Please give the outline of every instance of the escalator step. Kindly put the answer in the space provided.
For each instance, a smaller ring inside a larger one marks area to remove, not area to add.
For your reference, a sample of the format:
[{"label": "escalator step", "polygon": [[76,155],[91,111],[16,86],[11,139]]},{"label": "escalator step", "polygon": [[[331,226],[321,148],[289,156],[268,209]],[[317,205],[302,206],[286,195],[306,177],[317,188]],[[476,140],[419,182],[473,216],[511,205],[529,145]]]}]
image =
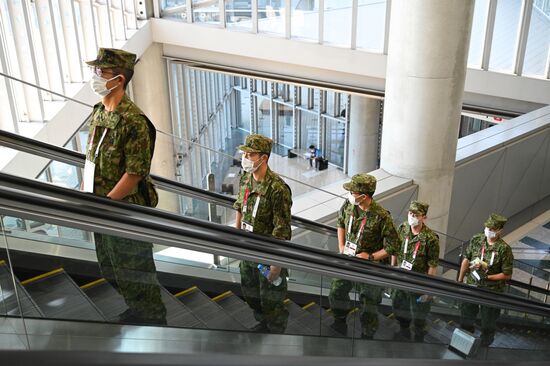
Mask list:
[{"label": "escalator step", "polygon": [[[304,309],[292,301],[288,299],[284,301],[289,313],[289,323],[292,327],[297,326],[298,333],[293,333],[296,334],[312,335],[333,336],[342,336],[332,328],[322,323],[321,319],[313,314]],[[308,308],[314,306],[307,304]]]},{"label": "escalator step", "polygon": [[106,320],[100,311],[62,268],[55,270],[21,282],[46,317],[50,318],[83,320],[100,321]]},{"label": "escalator step", "polygon": [[258,323],[254,316],[254,312],[253,311],[244,300],[243,300],[230,291],[228,291],[212,299],[246,328],[251,329]]},{"label": "escalator step", "polygon": [[[124,299],[106,279],[101,279],[85,285],[80,288],[88,295],[109,321],[118,322],[119,315],[127,309]],[[163,287],[161,287],[161,293],[162,299],[167,311],[167,325],[178,327],[205,328],[206,326],[183,304],[179,301]]]},{"label": "escalator step", "polygon": [[194,286],[175,295],[178,299],[192,311],[194,315],[204,323],[208,328],[213,329],[240,330],[246,330],[246,328],[241,324],[231,315],[227,312],[219,305],[202,292],[198,287]]},{"label": "escalator step", "polygon": [[36,304],[26,290],[17,279],[15,279],[17,291],[17,295],[14,290],[13,279],[11,272],[6,264],[6,262],[2,260],[0,263],[0,315],[10,315],[17,316],[21,315],[17,299],[18,295],[23,311],[23,315],[27,317],[43,317],[42,313]]}]

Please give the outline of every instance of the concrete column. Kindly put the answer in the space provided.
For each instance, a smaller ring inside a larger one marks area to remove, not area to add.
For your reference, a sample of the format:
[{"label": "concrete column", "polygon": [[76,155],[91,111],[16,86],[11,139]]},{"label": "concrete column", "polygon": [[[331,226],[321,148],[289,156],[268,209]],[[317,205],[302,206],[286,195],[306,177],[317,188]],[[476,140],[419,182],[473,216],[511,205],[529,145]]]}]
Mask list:
[{"label": "concrete column", "polygon": [[452,190],[457,142],[474,5],[474,0],[392,0],[388,57],[381,157],[381,167],[391,174],[403,177],[412,178],[419,187],[418,198],[430,204],[428,224],[434,229],[445,233],[447,229],[448,215]]},{"label": "concrete column", "polygon": [[380,101],[376,99],[356,95],[352,95],[351,100],[349,146],[348,175],[352,176],[358,173],[370,172],[377,169],[377,163],[380,114]]},{"label": "concrete column", "polygon": [[[150,119],[157,129],[157,135],[155,151],[152,164],[151,173],[170,179],[175,180],[175,152],[172,138],[159,132],[161,131],[172,134],[172,128],[169,98],[168,77],[161,44],[153,43],[141,57],[136,65],[134,75],[132,79],[132,93],[134,101]],[[159,192],[159,207],[176,213],[178,202],[172,193]]]}]

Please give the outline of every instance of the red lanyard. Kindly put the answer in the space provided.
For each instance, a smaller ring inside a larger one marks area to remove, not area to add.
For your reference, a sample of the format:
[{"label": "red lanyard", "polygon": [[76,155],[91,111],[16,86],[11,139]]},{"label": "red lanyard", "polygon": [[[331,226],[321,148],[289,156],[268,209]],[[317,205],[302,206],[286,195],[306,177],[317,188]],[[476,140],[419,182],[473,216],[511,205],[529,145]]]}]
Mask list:
[{"label": "red lanyard", "polygon": [[[367,218],[365,216],[362,221],[357,237],[357,241],[359,241],[360,237],[361,237],[365,227]],[[348,234],[352,233],[351,232],[351,228],[354,220],[354,215],[352,214],[350,218],[350,220],[348,224],[349,225],[348,230]]]},{"label": "red lanyard", "polygon": [[485,245],[483,245],[481,251],[481,260],[484,260],[485,249]]},{"label": "red lanyard", "polygon": [[246,212],[247,203],[249,195],[249,191],[248,188],[246,188],[245,193],[243,200],[243,207]]},{"label": "red lanyard", "polygon": [[421,243],[419,242],[421,241],[417,241],[414,252],[413,253],[413,261],[416,257]]}]

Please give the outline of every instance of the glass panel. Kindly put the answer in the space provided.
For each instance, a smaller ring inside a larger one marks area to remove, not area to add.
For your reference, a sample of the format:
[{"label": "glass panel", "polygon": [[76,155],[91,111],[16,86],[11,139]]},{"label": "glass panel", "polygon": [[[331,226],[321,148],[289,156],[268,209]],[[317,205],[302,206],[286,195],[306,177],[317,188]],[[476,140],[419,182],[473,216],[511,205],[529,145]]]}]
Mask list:
[{"label": "glass panel", "polygon": [[358,0],[358,7],[357,32],[357,48],[361,48],[377,52],[382,52],[384,45],[385,22],[386,18],[386,0]]},{"label": "glass panel", "polygon": [[252,9],[251,0],[225,0],[226,26],[229,28],[239,28],[252,29]]},{"label": "glass panel", "polygon": [[544,13],[541,7],[534,6],[532,11],[526,51],[522,73],[525,75],[541,76],[545,76],[545,68],[549,55],[550,41],[550,10],[548,15]]},{"label": "glass panel", "polygon": [[250,131],[250,116],[251,112],[250,97],[250,93],[246,91],[238,91],[236,94],[236,99],[237,109],[236,107],[237,115],[237,126],[243,130]]},{"label": "glass panel", "polygon": [[271,125],[272,127],[271,118],[271,104],[270,100],[266,98],[257,97],[257,104],[258,108],[257,112],[258,124],[258,133],[266,136],[271,138]]},{"label": "glass panel", "polygon": [[520,21],[522,0],[510,0],[506,1],[501,1],[497,2],[497,7],[494,32],[491,49],[491,53],[489,65],[489,69],[493,71],[508,72],[512,72],[514,68],[516,49],[517,49],[518,29]]},{"label": "glass panel", "polygon": [[284,35],[285,33],[285,0],[258,0],[258,31],[264,33],[270,33]]},{"label": "glass panel", "polygon": [[335,111],[335,103],[336,93],[335,93],[331,91],[327,91],[326,94],[326,114],[330,115],[331,116],[335,116],[336,112]]},{"label": "glass panel", "polygon": [[161,0],[161,17],[166,18],[172,18],[184,21],[187,21],[186,2],[188,0]]},{"label": "glass panel", "polygon": [[213,0],[192,0],[193,18],[193,22],[202,23],[206,23],[217,24],[220,22],[219,15],[219,1]]},{"label": "glass panel", "polygon": [[319,0],[292,0],[292,6],[291,33],[293,38],[297,38],[311,40],[318,40],[319,2]]},{"label": "glass panel", "polygon": [[351,43],[351,32],[352,0],[325,0],[324,19],[324,35],[323,37],[324,43],[338,45],[346,47],[350,47]]},{"label": "glass panel", "polygon": [[344,160],[345,126],[344,122],[328,118],[322,117],[325,121],[326,131],[326,150],[324,155],[326,159],[330,162],[338,166],[342,167]]},{"label": "glass panel", "polygon": [[293,113],[293,108],[279,103],[275,103],[278,122],[279,144],[283,145],[289,148],[294,148],[293,136],[294,132]]},{"label": "glass panel", "polygon": [[485,38],[489,6],[490,0],[476,0],[475,2],[474,15],[472,27],[470,45],[468,59],[468,67],[481,68]]},{"label": "glass panel", "polygon": [[318,114],[300,110],[299,114],[300,114],[301,137],[300,146],[303,149],[307,148],[311,145],[318,145]]}]

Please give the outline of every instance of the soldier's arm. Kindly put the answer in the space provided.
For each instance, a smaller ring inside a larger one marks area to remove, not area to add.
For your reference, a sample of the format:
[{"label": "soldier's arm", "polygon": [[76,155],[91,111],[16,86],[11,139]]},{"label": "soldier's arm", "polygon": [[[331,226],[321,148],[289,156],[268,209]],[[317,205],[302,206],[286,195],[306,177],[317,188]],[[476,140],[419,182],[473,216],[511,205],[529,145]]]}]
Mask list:
[{"label": "soldier's arm", "polygon": [[241,227],[242,215],[242,207],[244,196],[243,184],[243,180],[244,174],[241,178],[240,183],[239,194],[236,200],[233,205],[233,207],[236,211],[236,216],[235,227],[238,229],[242,228]]},{"label": "soldier's arm", "polygon": [[339,249],[339,253],[342,254],[344,250],[345,244],[346,229],[345,224],[346,226],[345,217],[345,209],[347,202],[346,200],[343,205],[341,207],[338,214],[336,226],[337,226],[337,236]]},{"label": "soldier's arm", "polygon": [[465,274],[469,271],[470,261],[469,262],[468,258],[464,258],[461,264],[458,280],[458,282],[463,282]]},{"label": "soldier's arm", "polygon": [[428,270],[428,275],[435,275],[439,264],[439,254],[440,250],[439,241],[439,237],[435,234],[429,240],[427,244],[427,257],[429,269]]},{"label": "soldier's arm", "polygon": [[502,261],[502,272],[497,274],[489,275],[487,276],[487,280],[494,281],[499,281],[503,280],[506,281],[512,279],[513,267],[513,256],[511,248],[508,246],[503,254],[504,259]]},{"label": "soldier's arm", "polygon": [[[384,247],[376,252],[372,253],[372,261],[379,261],[391,255],[397,255],[399,244],[399,240],[398,235],[390,215],[389,214],[383,218],[382,229],[382,235],[384,239]],[[368,258],[368,254],[365,253],[367,258]]]},{"label": "soldier's arm", "polygon": [[280,189],[276,190],[273,195],[273,227],[272,236],[279,239],[286,240],[290,240],[291,236],[291,211],[292,201],[290,189],[285,185]]},{"label": "soldier's arm", "polygon": [[345,237],[346,235],[345,228],[339,227],[337,229],[337,236],[338,240],[339,252],[341,255],[344,251],[345,243]]},{"label": "soldier's arm", "polygon": [[124,142],[124,148],[125,170],[128,175],[143,176],[141,177],[147,176],[150,172],[152,156],[151,150],[151,146],[153,143],[147,123],[143,116],[136,116],[132,122],[127,124],[124,131],[126,138]]},{"label": "soldier's arm", "polygon": [[240,211],[237,211],[236,214],[235,226],[238,230],[239,229],[241,228],[242,214]]},{"label": "soldier's arm", "polygon": [[121,179],[117,183],[113,189],[106,196],[114,200],[123,200],[127,196],[133,192],[136,188],[138,184],[143,178],[143,176],[124,173]]}]

